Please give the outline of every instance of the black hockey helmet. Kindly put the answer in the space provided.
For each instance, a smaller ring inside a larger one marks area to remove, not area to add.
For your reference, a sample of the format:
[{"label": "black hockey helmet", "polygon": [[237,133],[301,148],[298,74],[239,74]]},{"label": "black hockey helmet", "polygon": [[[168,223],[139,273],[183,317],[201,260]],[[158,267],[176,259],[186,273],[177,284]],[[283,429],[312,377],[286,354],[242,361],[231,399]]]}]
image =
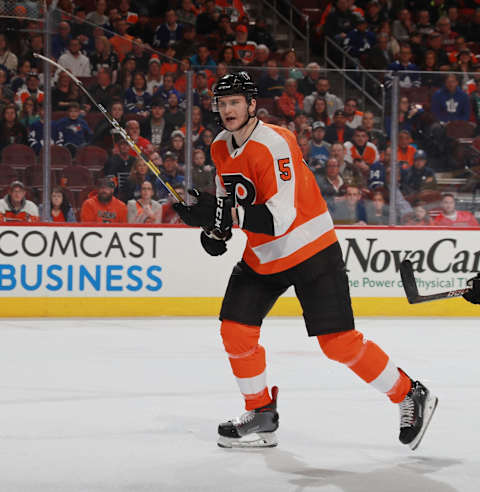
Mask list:
[{"label": "black hockey helmet", "polygon": [[214,98],[212,102],[212,108],[214,112],[218,112],[218,98],[223,96],[238,95],[245,95],[248,105],[251,100],[257,97],[258,93],[258,88],[247,72],[243,71],[238,73],[225,75],[219,80],[214,89]]}]

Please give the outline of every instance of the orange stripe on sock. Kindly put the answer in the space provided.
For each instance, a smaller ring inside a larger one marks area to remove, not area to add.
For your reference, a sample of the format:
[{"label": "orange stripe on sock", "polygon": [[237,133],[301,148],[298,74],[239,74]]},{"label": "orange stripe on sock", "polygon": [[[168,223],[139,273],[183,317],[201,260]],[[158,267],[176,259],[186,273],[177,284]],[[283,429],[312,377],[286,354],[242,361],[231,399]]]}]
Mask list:
[{"label": "orange stripe on sock", "polygon": [[244,395],[245,401],[245,409],[248,411],[270,404],[272,401],[267,386],[263,391],[254,395]]},{"label": "orange stripe on sock", "polygon": [[263,372],[266,368],[265,350],[262,346],[258,345],[254,353],[245,358],[228,358],[233,372],[236,377],[247,378],[257,376]]},{"label": "orange stripe on sock", "polygon": [[376,344],[370,341],[364,342],[363,334],[355,330],[318,336],[319,343],[326,356],[333,360],[346,364],[354,372],[365,381],[369,383],[378,377],[387,365],[388,357]]},{"label": "orange stripe on sock", "polygon": [[411,388],[411,381],[409,377],[399,368],[399,378],[395,384],[392,388],[387,394],[387,395],[393,403],[399,403],[404,400],[405,397]]},{"label": "orange stripe on sock", "polygon": [[383,352],[376,344],[368,340],[365,345],[366,347],[362,356],[355,364],[350,366],[350,369],[365,381],[369,383],[377,378],[385,368],[388,362],[388,355]]}]

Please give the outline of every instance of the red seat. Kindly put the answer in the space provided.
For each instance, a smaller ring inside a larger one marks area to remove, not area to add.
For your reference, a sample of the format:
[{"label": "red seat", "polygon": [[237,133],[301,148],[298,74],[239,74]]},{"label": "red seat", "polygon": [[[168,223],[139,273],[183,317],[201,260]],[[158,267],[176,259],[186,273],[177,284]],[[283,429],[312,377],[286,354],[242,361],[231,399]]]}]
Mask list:
[{"label": "red seat", "polygon": [[400,97],[404,96],[408,97],[410,103],[418,104],[429,107],[431,99],[431,89],[428,87],[415,87],[411,88],[400,88]]},{"label": "red seat", "polygon": [[79,190],[75,190],[75,207],[77,219],[80,221],[80,213],[83,202],[90,197],[90,194],[95,191],[95,187],[91,186],[88,186],[84,188]]},{"label": "red seat", "polygon": [[[44,174],[42,165],[34,165],[26,168],[25,171],[25,184],[32,188],[38,189],[42,189],[44,185],[43,178]],[[50,186],[54,186],[56,183],[54,172],[52,170],[50,177]]]},{"label": "red seat", "polygon": [[22,173],[28,167],[36,164],[37,162],[35,153],[31,147],[25,145],[19,144],[10,144],[3,149],[1,163],[6,164],[10,166],[18,172]]},{"label": "red seat", "polygon": [[460,138],[473,138],[475,133],[476,128],[476,124],[470,121],[451,121],[446,124],[445,130],[447,136],[455,139]]},{"label": "red seat", "polygon": [[57,121],[67,116],[67,111],[53,111],[51,116],[53,121],[54,120]]},{"label": "red seat", "polygon": [[84,118],[90,129],[93,130],[98,124],[101,121],[105,118],[102,113],[94,111],[91,111],[86,114]]},{"label": "red seat", "polygon": [[145,119],[146,118],[136,113],[127,113],[125,116],[125,121],[127,122],[131,120],[135,120],[139,122],[141,124]]},{"label": "red seat", "polygon": [[108,154],[106,150],[100,147],[91,145],[93,146],[86,146],[78,149],[75,160],[77,164],[86,167],[94,173],[98,173],[103,170],[105,164],[108,158]]},{"label": "red seat", "polygon": [[92,175],[87,167],[79,165],[74,165],[63,168],[61,176],[61,181],[62,186],[66,187],[72,191],[78,191],[83,189],[89,186],[93,186],[94,182]]},{"label": "red seat", "polygon": [[0,187],[8,186],[14,181],[18,179],[18,175],[17,173],[11,166],[4,164],[0,169]]},{"label": "red seat", "polygon": [[[56,171],[61,171],[66,167],[72,165],[72,157],[70,151],[66,148],[62,146],[58,145],[52,145],[50,148],[50,166],[51,170]],[[40,162],[43,163],[43,153],[41,153]]]},{"label": "red seat", "polygon": [[263,108],[267,109],[270,115],[275,115],[277,112],[276,104],[274,98],[258,98],[257,101],[257,112],[259,108]]}]

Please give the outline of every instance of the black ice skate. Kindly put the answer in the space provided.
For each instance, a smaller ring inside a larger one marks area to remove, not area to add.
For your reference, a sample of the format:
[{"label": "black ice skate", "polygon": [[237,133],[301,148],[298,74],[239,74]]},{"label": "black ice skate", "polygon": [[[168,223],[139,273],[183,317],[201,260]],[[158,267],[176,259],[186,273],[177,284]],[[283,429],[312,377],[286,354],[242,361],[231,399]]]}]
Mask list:
[{"label": "black ice skate", "polygon": [[407,445],[414,451],[419,445],[434,413],[438,402],[438,398],[432,394],[425,386],[418,381],[412,381],[412,386],[405,398],[399,405],[400,413],[400,431],[399,438],[402,443]]},{"label": "black ice skate", "polygon": [[255,448],[264,447],[272,447],[277,446],[278,442],[274,431],[279,427],[279,415],[276,409],[278,391],[278,387],[274,386],[271,390],[272,398],[272,402],[267,405],[245,413],[239,417],[220,424],[218,428],[218,432],[220,436],[217,442],[218,446],[226,448],[238,448],[251,447]]}]

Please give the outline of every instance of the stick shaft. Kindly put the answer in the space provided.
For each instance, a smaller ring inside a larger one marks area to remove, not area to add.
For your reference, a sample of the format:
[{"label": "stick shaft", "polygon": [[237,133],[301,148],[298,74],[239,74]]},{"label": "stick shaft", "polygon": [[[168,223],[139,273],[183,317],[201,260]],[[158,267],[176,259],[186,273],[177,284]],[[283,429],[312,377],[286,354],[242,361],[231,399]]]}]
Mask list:
[{"label": "stick shaft", "polygon": [[415,281],[412,263],[408,260],[403,260],[400,265],[400,272],[404,289],[409,303],[413,304],[433,301],[436,300],[464,296],[462,295],[471,290],[471,288],[466,288],[447,291],[437,293],[428,295],[420,295]]},{"label": "stick shaft", "polygon": [[68,70],[60,65],[56,62],[38,53],[34,53],[34,56],[50,63],[67,74],[82,91],[96,108],[97,108],[108,121],[119,133],[137,155],[141,158],[156,177],[174,198],[181,203],[185,203],[183,199],[173,188],[170,184],[161,178],[160,171],[154,163],[147,157],[119,123],[103,106],[102,104],[98,103],[88,91],[80,80]]}]

